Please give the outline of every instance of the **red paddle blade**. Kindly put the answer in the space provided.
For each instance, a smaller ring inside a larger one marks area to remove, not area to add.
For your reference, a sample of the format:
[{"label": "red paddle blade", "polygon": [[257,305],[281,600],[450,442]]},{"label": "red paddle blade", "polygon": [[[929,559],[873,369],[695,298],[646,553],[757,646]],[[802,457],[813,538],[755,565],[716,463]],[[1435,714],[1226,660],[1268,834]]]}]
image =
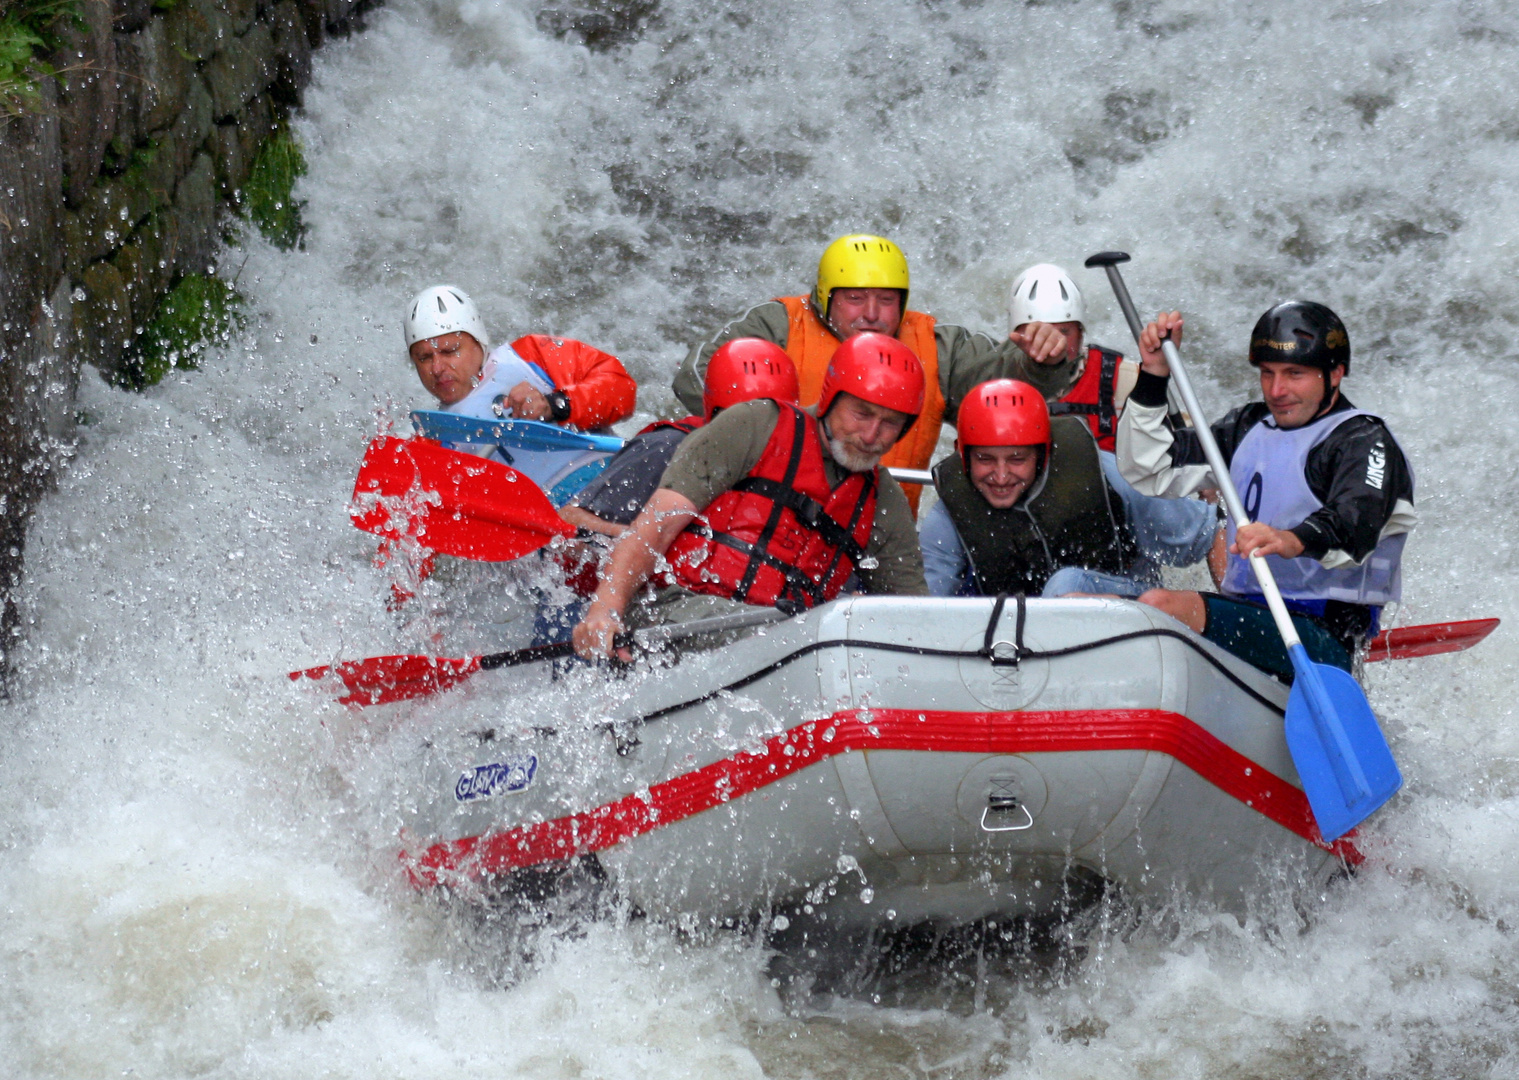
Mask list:
[{"label": "red paddle blade", "polygon": [[370,443],[357,479],[350,513],[357,527],[394,540],[409,535],[425,548],[461,557],[489,561],[509,561],[538,549],[555,536],[573,536],[574,528],[560,518],[544,494],[529,478],[505,465],[447,449],[430,440],[381,437]]},{"label": "red paddle blade", "polygon": [[1369,643],[1367,661],[1413,658],[1465,650],[1485,639],[1501,622],[1497,617],[1390,629],[1380,634]]},{"label": "red paddle blade", "polygon": [[338,700],[344,704],[375,705],[421,697],[446,689],[463,681],[480,669],[480,657],[452,659],[412,655],[393,655],[344,662],[331,666],[322,666],[289,673],[291,681],[303,678],[322,679],[335,674],[350,692]]}]

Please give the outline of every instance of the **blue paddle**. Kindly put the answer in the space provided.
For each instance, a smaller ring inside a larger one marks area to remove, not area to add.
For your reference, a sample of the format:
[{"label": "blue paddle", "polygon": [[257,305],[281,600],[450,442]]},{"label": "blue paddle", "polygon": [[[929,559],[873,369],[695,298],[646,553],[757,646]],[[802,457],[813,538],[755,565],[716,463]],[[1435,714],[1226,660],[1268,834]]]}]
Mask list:
[{"label": "blue paddle", "polygon": [[[1323,839],[1330,842],[1347,833],[1383,804],[1401,787],[1401,774],[1362,689],[1346,671],[1312,661],[1306,653],[1264,557],[1252,553],[1250,563],[1291,660],[1295,676],[1285,717],[1286,741]],[[1161,346],[1226,506],[1237,527],[1250,522],[1199,404],[1175,344],[1165,339]],[[1130,260],[1123,252],[1103,252],[1086,259],[1086,267],[1103,267],[1137,343],[1142,325],[1116,264]]]},{"label": "blue paddle", "polygon": [[466,443],[486,443],[525,450],[548,451],[591,450],[614,453],[622,448],[623,440],[613,437],[590,434],[539,421],[514,419],[484,420],[436,410],[416,410],[411,415],[419,433],[430,439]]},{"label": "blue paddle", "polygon": [[[616,453],[626,442],[617,437],[586,434],[539,421],[511,420],[486,421],[433,410],[416,410],[411,415],[419,434],[430,439],[461,442],[493,443],[512,449],[547,451],[584,449]],[[888,470],[899,482],[933,484],[931,471],[892,467]]]}]

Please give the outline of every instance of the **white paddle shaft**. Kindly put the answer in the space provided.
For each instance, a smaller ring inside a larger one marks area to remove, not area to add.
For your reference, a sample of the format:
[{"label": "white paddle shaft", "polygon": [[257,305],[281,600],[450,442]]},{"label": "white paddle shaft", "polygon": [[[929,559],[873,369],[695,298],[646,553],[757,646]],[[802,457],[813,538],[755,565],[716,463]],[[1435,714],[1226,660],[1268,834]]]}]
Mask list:
[{"label": "white paddle shaft", "polygon": [[[1236,530],[1250,522],[1228,469],[1198,402],[1176,345],[1166,338],[1162,343],[1162,350],[1170,367],[1174,382],[1190,415],[1194,418],[1194,429],[1223,498],[1228,512],[1236,524]],[[1253,553],[1249,560],[1285,645],[1289,650],[1301,642],[1265,558]]]}]

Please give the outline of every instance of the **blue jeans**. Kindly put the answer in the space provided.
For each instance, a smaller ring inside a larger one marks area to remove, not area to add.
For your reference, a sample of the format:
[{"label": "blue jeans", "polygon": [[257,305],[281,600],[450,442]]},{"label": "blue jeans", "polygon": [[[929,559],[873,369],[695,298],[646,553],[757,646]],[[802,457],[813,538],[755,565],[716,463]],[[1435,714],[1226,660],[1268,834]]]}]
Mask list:
[{"label": "blue jeans", "polygon": [[1040,595],[1046,598],[1053,598],[1075,593],[1087,593],[1108,594],[1131,598],[1135,598],[1154,586],[1129,577],[1072,567],[1064,567],[1050,577]]}]

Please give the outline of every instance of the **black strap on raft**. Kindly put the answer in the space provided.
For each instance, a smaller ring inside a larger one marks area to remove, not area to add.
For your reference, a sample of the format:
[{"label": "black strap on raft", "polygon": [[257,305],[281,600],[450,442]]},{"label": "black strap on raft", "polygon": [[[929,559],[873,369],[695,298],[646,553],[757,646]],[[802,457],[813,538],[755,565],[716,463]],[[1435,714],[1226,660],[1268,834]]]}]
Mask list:
[{"label": "black strap on raft", "polygon": [[[1015,595],[1015,636],[1012,642],[994,639],[1008,597],[1007,593],[998,593],[991,614],[985,629],[982,646],[977,655],[987,659],[995,666],[1017,666],[1025,652],[1023,640],[1026,617],[1026,596],[1021,592]],[[999,646],[1006,647],[1012,651],[999,650]]]},{"label": "black strap on raft", "polygon": [[1049,404],[1050,416],[1067,415],[1098,416],[1097,433],[1100,438],[1112,435],[1116,429],[1116,375],[1122,354],[1094,345],[1099,354],[1100,362],[1098,400],[1095,404],[1060,401]]}]

